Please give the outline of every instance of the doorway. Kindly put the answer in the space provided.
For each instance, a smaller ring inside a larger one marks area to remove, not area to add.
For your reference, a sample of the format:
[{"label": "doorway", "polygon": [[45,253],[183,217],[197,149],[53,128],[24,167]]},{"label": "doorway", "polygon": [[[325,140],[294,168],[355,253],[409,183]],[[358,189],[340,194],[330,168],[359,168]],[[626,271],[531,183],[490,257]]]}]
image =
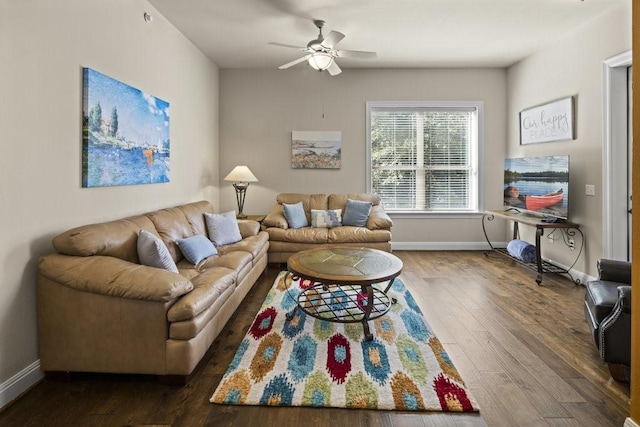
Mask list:
[{"label": "doorway", "polygon": [[621,260],[631,260],[631,215],[630,208],[631,186],[631,119],[632,115],[631,88],[631,67],[632,55],[630,50],[603,61],[604,117],[603,176],[603,257]]}]

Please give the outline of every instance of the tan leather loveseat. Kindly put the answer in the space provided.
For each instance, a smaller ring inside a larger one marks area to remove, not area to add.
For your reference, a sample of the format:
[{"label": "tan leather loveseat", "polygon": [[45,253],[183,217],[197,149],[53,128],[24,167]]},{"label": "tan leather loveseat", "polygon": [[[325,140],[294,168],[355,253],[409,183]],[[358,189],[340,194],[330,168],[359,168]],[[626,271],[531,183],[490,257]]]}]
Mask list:
[{"label": "tan leather loveseat", "polygon": [[[391,252],[391,233],[392,221],[380,203],[379,195],[366,193],[338,194],[310,194],[282,193],[276,196],[276,204],[265,218],[262,224],[269,234],[269,250],[268,259],[269,263],[285,263],[291,255],[299,251],[314,248],[320,245],[333,245],[337,244],[356,247],[367,247]],[[347,226],[339,226],[328,228],[312,226],[311,210],[329,210],[340,209],[344,215],[347,199],[367,202],[371,202],[372,206],[365,227]],[[283,210],[283,203],[294,204],[302,202],[309,225],[301,228],[290,228]]]},{"label": "tan leather loveseat", "polygon": [[[44,372],[61,371],[155,374],[171,380],[185,381],[201,359],[232,314],[267,266],[268,236],[255,221],[238,221],[242,241],[217,248],[219,254],[207,258],[196,266],[185,260],[175,240],[200,234],[207,236],[204,212],[214,213],[213,207],[209,202],[201,201],[106,223],[87,225],[70,230],[55,237],[53,244],[58,253],[45,255],[39,261],[38,293],[41,367]],[[141,229],[158,235],[166,246],[180,273],[159,268],[140,265],[137,253],[137,236]]]}]

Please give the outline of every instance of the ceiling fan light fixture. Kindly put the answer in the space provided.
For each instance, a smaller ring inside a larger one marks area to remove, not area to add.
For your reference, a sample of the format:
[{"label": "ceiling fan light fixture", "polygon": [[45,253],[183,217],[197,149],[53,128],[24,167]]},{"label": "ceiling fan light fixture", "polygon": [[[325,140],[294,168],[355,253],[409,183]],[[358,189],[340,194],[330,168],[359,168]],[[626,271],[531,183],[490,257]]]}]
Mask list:
[{"label": "ceiling fan light fixture", "polygon": [[315,52],[308,58],[308,62],[311,67],[319,71],[323,71],[329,68],[332,64],[334,60],[333,56],[326,52]]}]

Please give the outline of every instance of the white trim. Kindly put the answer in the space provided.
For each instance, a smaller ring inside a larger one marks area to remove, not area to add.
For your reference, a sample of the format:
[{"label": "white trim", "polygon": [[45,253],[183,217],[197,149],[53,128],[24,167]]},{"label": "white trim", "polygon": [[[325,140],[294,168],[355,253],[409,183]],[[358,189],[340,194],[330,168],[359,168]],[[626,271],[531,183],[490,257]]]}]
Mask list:
[{"label": "white trim", "polygon": [[[597,280],[597,278],[589,275],[583,272],[575,270],[574,268],[569,271],[574,280],[579,280],[579,284],[586,285],[587,282]],[[546,261],[560,268],[567,270],[570,268],[567,266],[554,260],[543,257],[544,261]]]},{"label": "white trim", "polygon": [[626,418],[625,422],[623,427],[640,427],[640,425],[635,422],[630,418]]},{"label": "white trim", "polygon": [[40,369],[40,360],[37,360],[0,385],[0,409],[4,408],[7,405],[20,396],[36,384],[43,378],[43,374]]},{"label": "white trim", "polygon": [[[612,178],[612,174],[619,165],[612,148],[612,142],[615,137],[615,127],[612,122],[615,109],[612,104],[615,103],[613,86],[620,83],[615,68],[623,67],[625,69],[632,64],[632,51],[630,50],[603,61],[603,161],[602,165],[603,217],[603,258],[620,258],[619,254],[614,254],[614,242],[621,236],[614,236],[614,217],[612,208],[615,188]],[[626,71],[623,79],[626,83]]]},{"label": "white trim", "polygon": [[[466,251],[489,250],[491,249],[487,242],[391,242],[393,250],[422,251]],[[507,243],[491,243],[496,247],[506,247]]]}]

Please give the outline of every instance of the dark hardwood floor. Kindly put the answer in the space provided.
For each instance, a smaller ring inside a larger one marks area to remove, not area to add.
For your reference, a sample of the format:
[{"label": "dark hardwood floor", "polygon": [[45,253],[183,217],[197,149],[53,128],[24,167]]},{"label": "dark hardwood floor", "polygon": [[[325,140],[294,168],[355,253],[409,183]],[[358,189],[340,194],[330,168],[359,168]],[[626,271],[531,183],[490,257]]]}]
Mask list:
[{"label": "dark hardwood floor", "polygon": [[160,385],[153,376],[74,374],[70,382],[44,380],[0,413],[0,426],[266,426],[561,426],[622,426],[629,411],[629,386],[611,380],[607,367],[598,357],[583,316],[584,287],[575,285],[564,276],[546,275],[540,287],[535,282],[533,273],[496,254],[485,257],[482,252],[396,252],[405,265],[401,277],[411,291],[481,408],[479,414],[414,413],[338,409],[282,408],[215,405],[208,402],[278,272],[277,268],[270,268],[249,294],[215,342],[185,388]]}]

